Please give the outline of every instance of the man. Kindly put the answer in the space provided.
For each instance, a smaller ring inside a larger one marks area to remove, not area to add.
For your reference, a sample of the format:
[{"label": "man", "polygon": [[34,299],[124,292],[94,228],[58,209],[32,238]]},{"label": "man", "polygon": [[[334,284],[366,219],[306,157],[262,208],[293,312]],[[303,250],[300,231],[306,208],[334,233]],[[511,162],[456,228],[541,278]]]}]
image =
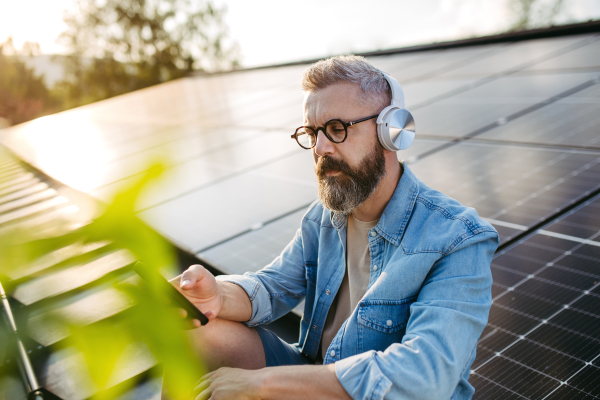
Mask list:
[{"label": "man", "polygon": [[[472,210],[425,186],[397,157],[396,152],[384,149],[378,141],[375,117],[391,102],[391,89],[382,72],[355,55],[323,60],[309,67],[303,75],[304,105],[304,124],[294,136],[302,147],[312,149],[317,177],[319,199],[309,208],[294,239],[274,262],[257,273],[214,277],[200,265],[193,265],[172,282],[211,320],[206,326],[192,331],[193,340],[211,372],[200,380],[193,394],[200,399],[468,399],[474,394],[468,378],[478,339],[486,323],[491,302],[491,275],[489,265],[499,240],[496,231]],[[289,345],[261,326],[286,314],[305,299],[299,344]]]}]

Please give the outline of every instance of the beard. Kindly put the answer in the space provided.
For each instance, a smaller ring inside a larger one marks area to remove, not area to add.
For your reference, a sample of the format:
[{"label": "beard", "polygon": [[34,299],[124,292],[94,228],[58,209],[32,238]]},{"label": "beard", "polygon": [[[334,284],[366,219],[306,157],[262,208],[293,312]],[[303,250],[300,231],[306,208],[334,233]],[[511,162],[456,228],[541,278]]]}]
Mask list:
[{"label": "beard", "polygon": [[[318,197],[327,209],[347,215],[367,200],[375,191],[386,173],[384,151],[377,141],[374,147],[370,153],[366,155],[357,168],[352,168],[343,160],[335,159],[329,156],[320,157],[314,168],[318,179]],[[336,176],[326,176],[328,171],[340,171]]]}]

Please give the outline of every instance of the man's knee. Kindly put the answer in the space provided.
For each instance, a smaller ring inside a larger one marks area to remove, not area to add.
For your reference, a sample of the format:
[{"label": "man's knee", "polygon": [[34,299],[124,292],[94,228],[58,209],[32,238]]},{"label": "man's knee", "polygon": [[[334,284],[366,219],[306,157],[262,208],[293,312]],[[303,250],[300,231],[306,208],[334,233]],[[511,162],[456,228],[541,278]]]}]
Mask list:
[{"label": "man's knee", "polygon": [[[230,367],[246,369],[257,369],[266,367],[265,353],[260,336],[255,328],[249,328],[238,322],[216,319],[205,325],[187,332],[194,352],[199,361],[210,372],[222,367]],[[163,381],[162,400],[170,399],[165,390],[165,381],[169,382],[169,371],[166,370],[163,375]]]}]

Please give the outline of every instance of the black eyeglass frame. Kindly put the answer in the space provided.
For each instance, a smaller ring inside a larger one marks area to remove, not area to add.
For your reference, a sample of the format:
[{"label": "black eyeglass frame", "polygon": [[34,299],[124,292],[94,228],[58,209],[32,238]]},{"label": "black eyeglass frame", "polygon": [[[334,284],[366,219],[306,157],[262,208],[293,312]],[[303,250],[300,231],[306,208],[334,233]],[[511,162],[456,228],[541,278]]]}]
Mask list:
[{"label": "black eyeglass frame", "polygon": [[[379,116],[379,114],[371,116],[347,123],[339,119],[332,119],[326,122],[324,126],[315,128],[310,127],[306,126],[302,126],[296,129],[295,133],[291,137],[293,140],[294,138],[301,147],[308,150],[314,148],[316,144],[316,139],[313,146],[307,148],[301,144],[298,138],[298,131],[301,129],[308,129],[314,132],[315,137],[318,136],[318,132],[322,131],[327,138],[329,140],[334,143],[343,143],[346,139],[348,135],[348,127],[368,120],[373,119]],[[345,132],[344,138],[340,141],[335,141],[327,132],[327,125],[335,121],[341,123],[344,128]]]}]

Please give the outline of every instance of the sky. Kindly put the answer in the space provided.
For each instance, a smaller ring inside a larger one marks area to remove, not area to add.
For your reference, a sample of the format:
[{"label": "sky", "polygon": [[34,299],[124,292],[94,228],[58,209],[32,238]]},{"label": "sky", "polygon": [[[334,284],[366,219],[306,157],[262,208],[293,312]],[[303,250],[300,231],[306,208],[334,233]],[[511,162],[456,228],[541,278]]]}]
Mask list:
[{"label": "sky", "polygon": [[[225,21],[228,25],[230,38],[239,44],[242,66],[267,65],[323,57],[336,54],[391,48],[493,34],[506,30],[514,19],[509,6],[511,0],[367,0],[212,0],[217,6],[227,6]],[[18,48],[25,41],[39,42],[43,53],[51,54],[67,52],[55,40],[65,28],[62,18],[64,11],[70,9],[76,0],[0,0],[0,42],[12,36]],[[600,19],[600,0],[564,0],[564,11],[561,16],[562,21]]]}]

